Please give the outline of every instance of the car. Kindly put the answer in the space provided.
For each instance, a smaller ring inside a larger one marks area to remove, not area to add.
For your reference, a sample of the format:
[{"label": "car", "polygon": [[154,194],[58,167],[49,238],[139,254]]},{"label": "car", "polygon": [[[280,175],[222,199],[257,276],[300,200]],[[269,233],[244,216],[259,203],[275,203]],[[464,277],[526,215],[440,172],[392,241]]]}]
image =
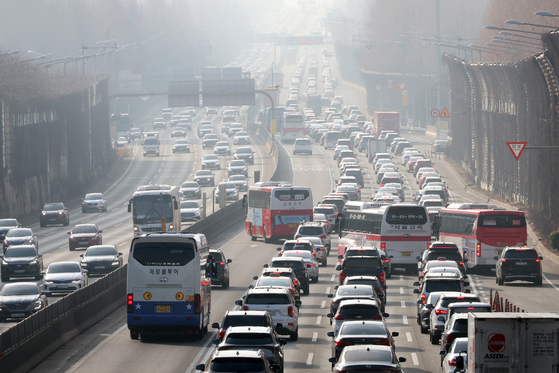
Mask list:
[{"label": "car", "polygon": [[153,123],[153,128],[154,130],[159,129],[166,129],[166,123],[164,118],[156,118]]},{"label": "car", "polygon": [[364,178],[362,170],[359,168],[351,168],[349,167],[344,170],[344,172],[343,176],[352,176],[356,178],[357,182],[362,189],[364,186]]},{"label": "car", "polygon": [[389,313],[382,313],[382,306],[377,300],[365,299],[345,299],[339,303],[336,313],[328,313],[327,316],[329,318],[332,325],[332,332],[336,335],[343,322],[350,320],[378,320],[384,322],[386,317],[389,317]]},{"label": "car", "polygon": [[102,193],[87,193],[82,200],[82,214],[91,211],[98,211],[107,212],[107,200]]},{"label": "car", "polygon": [[249,186],[247,177],[244,175],[232,175],[228,178],[227,182],[231,182],[234,183],[237,188],[239,192],[244,192],[248,191]]},{"label": "car", "polygon": [[326,248],[329,252],[331,248],[331,242],[330,237],[328,233],[328,229],[325,224],[318,222],[304,222],[298,225],[296,233],[295,231],[294,239],[298,239],[302,237],[319,237]]},{"label": "car", "polygon": [[425,303],[421,302],[417,302],[417,318],[416,320],[420,327],[420,333],[425,334],[429,331],[430,319],[430,315],[433,309],[441,294],[445,292],[431,292],[427,298],[426,297]]},{"label": "car", "polygon": [[266,310],[271,313],[272,318],[275,324],[281,323],[283,327],[290,337],[291,341],[298,341],[298,319],[299,313],[298,308],[301,304],[301,300],[295,300],[289,290],[285,288],[259,288],[257,289],[250,289],[246,292],[246,296],[241,300],[237,300],[235,304],[242,307],[242,310]]},{"label": "car", "polygon": [[95,245],[102,245],[102,230],[99,230],[95,224],[77,224],[71,231],[66,233],[69,235],[69,250],[73,251],[77,248],[83,247],[87,247]]},{"label": "car", "polygon": [[441,342],[442,350],[448,352],[453,341],[457,338],[468,337],[468,313],[454,313],[447,322],[441,337]]},{"label": "car", "polygon": [[218,155],[231,155],[231,148],[228,141],[219,141],[215,144],[214,149],[214,153]]},{"label": "car", "polygon": [[293,296],[295,300],[300,300],[300,291],[299,293],[300,286],[296,285],[297,279],[285,276],[262,276],[257,278],[255,285],[250,285],[249,288],[277,287],[281,287],[289,289]]},{"label": "car", "polygon": [[67,293],[75,291],[85,287],[88,283],[88,272],[86,269],[82,268],[80,262],[70,261],[63,261],[59,262],[54,262],[49,265],[46,271],[43,272],[43,288],[46,295],[51,295],[55,293]]},{"label": "car", "polygon": [[435,153],[442,152],[444,152],[445,151],[447,146],[448,146],[448,140],[435,140],[435,142],[431,144],[431,151]]},{"label": "car", "polygon": [[36,247],[33,245],[25,244],[27,245],[13,245],[7,248],[4,254],[0,255],[1,261],[1,278],[2,282],[8,282],[11,278],[15,277],[19,278],[24,277],[33,277],[37,280],[42,279],[43,263],[43,254],[39,253]]},{"label": "car", "polygon": [[129,134],[130,140],[133,140],[141,138],[141,132],[140,128],[138,128],[134,127],[130,129],[130,136]]},{"label": "car", "polygon": [[387,287],[385,284],[384,287],[376,276],[365,276],[349,276],[344,279],[343,285],[358,285],[362,284],[372,286],[383,305],[386,305],[387,299],[386,291]]},{"label": "car", "polygon": [[237,132],[245,130],[242,124],[240,123],[231,123],[230,125],[227,133],[229,137],[230,137],[234,136]]},{"label": "car", "polygon": [[45,308],[48,304],[48,299],[41,291],[38,285],[32,282],[16,282],[18,283],[5,284],[0,291],[0,321],[4,321],[9,318],[16,319],[24,318]]},{"label": "car", "polygon": [[312,144],[309,138],[296,138],[294,144],[293,151],[293,155],[299,154],[302,153],[312,155]]},{"label": "car", "polygon": [[195,172],[194,179],[195,182],[202,186],[215,186],[215,176],[211,171],[202,169],[203,170],[198,170]]},{"label": "car", "polygon": [[212,275],[211,280],[211,285],[220,285],[224,289],[229,288],[230,282],[230,271],[229,264],[233,261],[230,259],[226,259],[224,252],[220,249],[210,249],[209,253],[210,253],[215,264],[215,271]]},{"label": "car", "polygon": [[542,286],[542,273],[541,262],[544,258],[538,254],[534,247],[505,247],[500,256],[495,256],[494,259],[497,260],[495,272],[495,280],[498,285],[504,285],[505,282],[519,281],[519,280],[532,282],[537,286]]},{"label": "car", "polygon": [[218,108],[216,107],[206,107],[206,115],[217,115],[218,113]]},{"label": "car", "polygon": [[204,135],[202,141],[202,143],[203,149],[208,148],[214,148],[215,144],[219,141],[219,139],[216,134],[212,133],[207,133],[209,134]]},{"label": "car", "polygon": [[211,169],[220,170],[221,168],[220,164],[220,160],[217,155],[213,154],[207,154],[203,156],[201,165],[202,169],[203,170],[207,169]]},{"label": "car", "polygon": [[215,203],[219,203],[220,201],[220,188],[223,186],[225,189],[226,193],[225,200],[228,201],[235,201],[239,200],[239,194],[237,189],[234,183],[230,182],[220,182],[215,189],[214,198],[215,196]]},{"label": "car", "polygon": [[222,341],[216,340],[218,343],[216,349],[218,351],[237,349],[241,350],[258,348],[264,352],[274,370],[279,373],[284,371],[284,352],[282,346],[286,344],[286,340],[278,338],[273,327],[266,326],[231,326],[226,331]]},{"label": "car", "polygon": [[180,201],[181,218],[181,222],[196,222],[202,219],[202,207],[198,201]]},{"label": "car", "polygon": [[404,371],[399,364],[406,361],[406,358],[396,356],[394,349],[390,346],[364,345],[357,345],[355,346],[349,346],[343,350],[337,363],[333,357],[328,360],[334,364],[332,369],[333,373],[353,372],[357,371],[378,372],[403,373]]},{"label": "car", "polygon": [[436,260],[441,259],[454,261],[457,263],[460,270],[463,275],[467,274],[466,273],[466,268],[465,263],[468,261],[465,257],[464,259],[461,251],[455,243],[451,242],[447,242],[435,241],[430,244],[427,250],[425,250],[421,258],[415,258],[419,260],[418,267],[418,271],[422,272],[427,262]]},{"label": "car", "polygon": [[13,218],[7,218],[3,219],[0,219],[0,242],[3,242],[6,234],[10,229],[14,228],[18,228],[22,227],[22,225],[17,219]]},{"label": "car", "polygon": [[276,327],[268,311],[263,310],[261,311],[251,311],[247,310],[243,311],[235,311],[227,310],[220,324],[216,322],[212,323],[212,328],[218,329],[217,338],[221,341],[225,335],[226,330],[230,327],[239,326],[251,327],[252,326],[277,328]]},{"label": "car", "polygon": [[[379,345],[395,347],[394,337],[400,336],[398,332],[390,333],[383,321],[363,320],[353,320],[344,322],[335,336],[332,332],[327,332],[328,336],[332,337],[332,354],[336,363],[344,349],[348,346],[359,345]],[[334,361],[331,366],[334,366]]]},{"label": "car", "polygon": [[264,268],[291,268],[296,277],[299,282],[301,288],[305,295],[310,295],[310,277],[308,268],[307,268],[305,260],[301,257],[294,256],[290,256],[284,253],[284,255],[272,258],[268,264],[264,264]]},{"label": "car", "polygon": [[316,257],[310,252],[305,250],[289,250],[287,254],[282,258],[299,257],[303,259],[308,272],[310,282],[314,282],[314,283],[318,282],[319,276],[319,264]]},{"label": "car", "polygon": [[452,272],[434,273],[424,275],[423,282],[414,282],[413,285],[419,287],[412,292],[419,295],[417,302],[418,306],[425,304],[427,298],[431,292],[461,292],[470,293],[470,289],[465,289],[465,287],[469,286],[469,282],[465,282],[459,274]]},{"label": "car", "polygon": [[292,268],[288,267],[279,267],[277,268],[269,267],[263,269],[260,276],[254,276],[253,280],[257,281],[257,283],[261,283],[260,280],[264,278],[272,278],[285,277],[291,279],[298,293],[292,294],[295,297],[303,292],[301,285],[295,273]]},{"label": "car", "polygon": [[434,305],[430,315],[429,326],[430,340],[432,344],[438,344],[447,319],[448,307],[449,304],[459,302],[481,302],[481,297],[477,294],[471,294],[456,292],[443,292],[438,298],[437,302]]},{"label": "car", "polygon": [[56,225],[61,224],[65,226],[69,226],[70,220],[69,211],[62,202],[58,202],[56,203],[49,203],[45,204],[41,210],[40,221],[40,226],[45,227],[48,225]]},{"label": "car", "polygon": [[228,174],[228,176],[239,174],[241,174],[248,178],[248,167],[245,161],[243,160],[231,160],[229,163],[227,170]]},{"label": "car", "polygon": [[171,138],[178,137],[186,137],[187,130],[186,129],[186,128],[179,126],[177,126],[173,128],[171,132]]},{"label": "car", "polygon": [[339,278],[339,283],[342,284],[346,276],[356,276],[361,275],[376,276],[380,281],[382,286],[386,286],[386,276],[382,262],[379,256],[350,256],[343,259],[345,260],[336,266],[336,270],[340,271]]},{"label": "car", "polygon": [[240,372],[263,373],[275,373],[275,372],[270,365],[268,359],[263,350],[233,350],[215,351],[209,361],[209,364],[197,364],[195,370],[208,373],[233,373]]},{"label": "car", "polygon": [[173,146],[172,148],[173,154],[183,152],[190,153],[190,144],[188,140],[184,139],[178,139],[173,142]]},{"label": "car", "polygon": [[234,145],[239,145],[243,144],[250,145],[250,137],[247,131],[242,130],[235,133],[233,143],[234,141]]},{"label": "car", "polygon": [[344,260],[349,257],[356,256],[365,256],[380,257],[379,249],[375,247],[371,246],[350,246],[345,249],[344,255],[338,255],[338,259]]},{"label": "car", "polygon": [[215,131],[213,125],[209,124],[203,124],[198,127],[198,134],[199,138],[204,138],[206,134],[214,133]]},{"label": "car", "polygon": [[418,273],[418,278],[420,282],[430,270],[434,268],[441,267],[447,268],[456,269],[460,270],[459,264],[455,261],[451,260],[448,260],[444,257],[440,257],[437,259],[426,261],[422,269]]},{"label": "car", "polygon": [[338,210],[336,205],[335,205],[320,204],[313,208],[313,213],[320,213],[325,215],[328,220],[329,226],[330,231],[335,231],[336,227],[336,223],[338,215]]},{"label": "car", "polygon": [[[332,299],[330,306],[330,313],[335,314],[341,301],[348,299],[367,299],[376,300],[381,303],[374,289],[371,285],[363,284],[351,284],[347,285],[342,285],[338,286],[335,294],[328,294],[328,297]],[[384,305],[381,306],[384,312]]]},{"label": "car", "polygon": [[38,249],[38,235],[34,233],[30,228],[11,228],[6,234],[3,243],[4,253],[10,245],[34,245]]},{"label": "car", "polygon": [[237,147],[234,154],[234,158],[236,159],[243,160],[248,164],[254,165],[254,154],[253,150],[249,147]]},{"label": "car", "polygon": [[116,147],[119,148],[123,148],[128,146],[128,142],[129,142],[127,137],[125,136],[121,136],[117,138],[116,143]]},{"label": "car", "polygon": [[198,199],[202,198],[202,191],[200,186],[198,182],[196,181],[186,181],[181,184],[181,185],[179,190],[182,192],[184,200],[185,199]]},{"label": "car", "polygon": [[123,265],[123,254],[117,251],[116,247],[113,245],[91,245],[86,251],[86,252],[79,255],[82,259],[80,263],[82,268],[87,270],[89,275],[98,274],[104,274],[109,273],[119,268]]},{"label": "car", "polygon": [[349,195],[350,201],[359,201],[361,198],[361,194],[360,190],[357,185],[352,185],[344,184],[337,187],[336,188],[335,193],[346,193]]},{"label": "car", "polygon": [[171,127],[175,127],[175,126],[179,125],[180,121],[181,121],[182,117],[181,115],[172,115],[171,118],[170,123]]},{"label": "car", "polygon": [[[320,238],[315,236],[309,236],[307,237],[302,237],[297,240],[300,243],[308,242],[312,243],[314,248],[313,250],[316,260],[324,266],[326,266],[329,253],[328,249],[324,245],[324,244]],[[285,244],[284,247],[285,249]]]}]

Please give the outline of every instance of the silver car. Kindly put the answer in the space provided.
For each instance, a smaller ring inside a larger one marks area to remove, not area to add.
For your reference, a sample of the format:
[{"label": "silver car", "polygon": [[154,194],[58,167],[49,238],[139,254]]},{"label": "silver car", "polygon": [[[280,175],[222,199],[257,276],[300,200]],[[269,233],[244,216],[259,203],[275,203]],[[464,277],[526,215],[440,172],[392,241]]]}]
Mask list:
[{"label": "silver car", "polygon": [[43,282],[43,290],[45,294],[50,295],[54,293],[68,293],[85,287],[88,283],[88,271],[82,268],[79,262],[71,261],[65,261],[61,262],[55,262],[50,264],[44,273]]},{"label": "silver car", "polygon": [[227,181],[227,182],[231,182],[234,183],[237,188],[239,192],[247,192],[249,187],[247,178],[243,175],[231,175]]},{"label": "silver car", "polygon": [[82,213],[93,211],[100,211],[107,212],[107,201],[106,197],[104,197],[102,193],[87,193],[82,200]]},{"label": "silver car", "polygon": [[315,283],[318,282],[319,276],[319,264],[315,257],[314,257],[310,251],[304,250],[290,250],[281,258],[297,257],[301,257],[304,261],[308,271],[310,281]]},{"label": "silver car", "polygon": [[328,265],[327,264],[327,258],[329,253],[327,248],[322,241],[323,240],[319,237],[312,237],[307,236],[309,237],[302,237],[297,240],[297,241],[302,242],[309,242],[313,243],[315,250],[315,254],[316,260],[324,266]]}]

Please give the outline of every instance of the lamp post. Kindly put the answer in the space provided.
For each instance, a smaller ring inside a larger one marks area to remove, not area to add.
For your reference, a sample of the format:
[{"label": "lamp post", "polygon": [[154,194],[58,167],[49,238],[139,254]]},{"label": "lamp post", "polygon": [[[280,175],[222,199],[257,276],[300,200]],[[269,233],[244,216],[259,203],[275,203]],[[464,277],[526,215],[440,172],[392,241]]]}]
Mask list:
[{"label": "lamp post", "polygon": [[542,33],[530,31],[521,30],[513,29],[502,28],[494,25],[488,25],[483,28],[487,29],[503,31],[510,31],[524,33],[532,34],[537,35],[542,35],[545,33]]},{"label": "lamp post", "polygon": [[517,45],[529,48],[538,48],[536,49],[541,50],[544,48],[539,44],[522,41],[504,38],[504,37],[497,35],[496,35],[492,37],[491,41],[503,43],[508,43]]},{"label": "lamp post", "polygon": [[14,55],[20,53],[20,50],[13,50],[9,52],[4,54],[0,54],[0,57],[11,55]]},{"label": "lamp post", "polygon": [[541,39],[539,38],[522,35],[515,34],[511,32],[507,31],[500,31],[499,34],[509,36],[526,39],[541,41]]},{"label": "lamp post", "polygon": [[551,17],[559,17],[559,15],[557,15],[547,11],[538,11],[533,14],[535,15]]},{"label": "lamp post", "polygon": [[504,22],[504,23],[508,24],[519,25],[536,26],[535,27],[549,28],[547,29],[553,28],[552,26],[536,24],[522,22],[518,20],[511,19]]}]

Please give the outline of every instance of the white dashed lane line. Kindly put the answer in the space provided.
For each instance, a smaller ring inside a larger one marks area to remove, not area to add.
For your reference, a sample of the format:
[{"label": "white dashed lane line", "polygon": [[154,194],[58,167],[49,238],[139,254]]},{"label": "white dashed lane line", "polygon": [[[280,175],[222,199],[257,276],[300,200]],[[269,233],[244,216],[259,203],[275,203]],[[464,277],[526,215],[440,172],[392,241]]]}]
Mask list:
[{"label": "white dashed lane line", "polygon": [[400,287],[400,294],[404,294],[404,287]]},{"label": "white dashed lane line", "polygon": [[405,315],[402,316],[403,322],[403,324],[408,325],[408,317]]},{"label": "white dashed lane line", "polygon": [[407,343],[408,342],[410,342],[411,344],[412,340],[412,336],[410,332],[406,332]]},{"label": "white dashed lane line", "polygon": [[406,308],[406,302],[405,301],[401,301],[401,306],[402,308]]},{"label": "white dashed lane line", "polygon": [[316,324],[319,325],[321,324],[322,316],[320,315],[318,316],[317,317]]},{"label": "white dashed lane line", "polygon": [[321,306],[321,307],[319,308],[324,309],[326,305],[326,301],[322,301]]},{"label": "white dashed lane line", "polygon": [[411,353],[412,360],[414,365],[419,365],[419,361],[416,353]]},{"label": "white dashed lane line", "polygon": [[318,337],[318,332],[313,332],[312,342],[316,342]]},{"label": "white dashed lane line", "polygon": [[313,353],[309,353],[308,356],[306,363],[308,365],[312,365],[313,355],[314,355]]}]

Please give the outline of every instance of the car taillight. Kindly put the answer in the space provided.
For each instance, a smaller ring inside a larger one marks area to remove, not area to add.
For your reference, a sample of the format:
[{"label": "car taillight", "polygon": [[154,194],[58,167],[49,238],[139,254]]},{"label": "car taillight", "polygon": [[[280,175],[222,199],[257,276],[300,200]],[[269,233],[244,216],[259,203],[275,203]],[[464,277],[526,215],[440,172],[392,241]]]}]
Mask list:
[{"label": "car taillight", "polygon": [[341,340],[335,342],[336,347],[344,347],[353,345],[353,343],[347,341]]},{"label": "car taillight", "polygon": [[201,299],[200,294],[195,294],[194,297],[194,314],[200,314],[201,308]]},{"label": "car taillight", "polygon": [[298,280],[293,280],[293,282],[295,286],[299,286],[299,284]]},{"label": "car taillight", "polygon": [[427,296],[424,294],[422,294],[421,297],[422,303],[425,304]]},{"label": "car taillight", "polygon": [[339,314],[333,318],[336,320],[346,320],[347,318],[346,316]]},{"label": "car taillight", "polygon": [[320,238],[322,239],[326,239],[327,237],[327,235],[321,235]]},{"label": "car taillight", "polygon": [[507,259],[502,259],[502,262],[507,262]]},{"label": "car taillight", "polygon": [[540,259],[538,259],[534,260],[538,263],[540,262]]},{"label": "car taillight", "polygon": [[310,267],[315,267],[316,265],[314,263],[310,263]]},{"label": "car taillight", "polygon": [[391,346],[391,341],[387,339],[381,341],[379,341],[374,344],[376,345],[380,345]]},{"label": "car taillight", "polygon": [[294,238],[296,239],[302,237],[301,235],[295,235]]},{"label": "car taillight", "polygon": [[223,265],[222,266],[226,264],[224,262],[220,262],[219,265]]},{"label": "car taillight", "polygon": [[380,184],[381,187],[385,186],[383,185],[385,184]]},{"label": "car taillight", "polygon": [[249,309],[248,306],[244,305],[242,308],[243,311],[247,311]]},{"label": "car taillight", "polygon": [[133,294],[127,294],[127,313],[133,313]]},{"label": "car taillight", "polygon": [[381,248],[382,250],[386,250],[386,243],[381,243]]},{"label": "car taillight", "polygon": [[382,315],[380,314],[376,314],[378,315],[373,315],[371,318],[371,319],[376,320],[382,320]]},{"label": "car taillight", "polygon": [[220,329],[218,334],[218,338],[221,339],[224,337],[225,333],[225,329]]},{"label": "car taillight", "polygon": [[481,245],[479,242],[476,246],[476,256],[479,257],[481,256]]},{"label": "car taillight", "polygon": [[390,261],[387,259],[381,261],[384,263],[388,263]]},{"label": "car taillight", "polygon": [[382,273],[381,271],[379,278],[380,276],[380,281],[384,283],[385,281],[385,274],[383,270]]},{"label": "car taillight", "polygon": [[344,272],[340,272],[340,282],[341,284],[344,280],[346,276]]},{"label": "car taillight", "polygon": [[290,317],[294,317],[293,314],[293,306],[289,306],[287,312],[288,312],[288,316]]},{"label": "car taillight", "polygon": [[456,366],[456,360],[454,357],[453,359],[448,361],[448,365],[451,366]]},{"label": "car taillight", "polygon": [[446,337],[446,344],[451,344],[453,342],[456,337],[454,334],[448,334]]},{"label": "car taillight", "polygon": [[464,263],[463,262],[459,262],[459,265],[463,265]]},{"label": "car taillight", "polygon": [[312,252],[312,255],[315,256],[316,254],[316,252]]},{"label": "car taillight", "polygon": [[441,310],[437,309],[436,311],[435,309],[435,313],[438,315],[442,314],[446,314],[449,312],[445,310]]}]

